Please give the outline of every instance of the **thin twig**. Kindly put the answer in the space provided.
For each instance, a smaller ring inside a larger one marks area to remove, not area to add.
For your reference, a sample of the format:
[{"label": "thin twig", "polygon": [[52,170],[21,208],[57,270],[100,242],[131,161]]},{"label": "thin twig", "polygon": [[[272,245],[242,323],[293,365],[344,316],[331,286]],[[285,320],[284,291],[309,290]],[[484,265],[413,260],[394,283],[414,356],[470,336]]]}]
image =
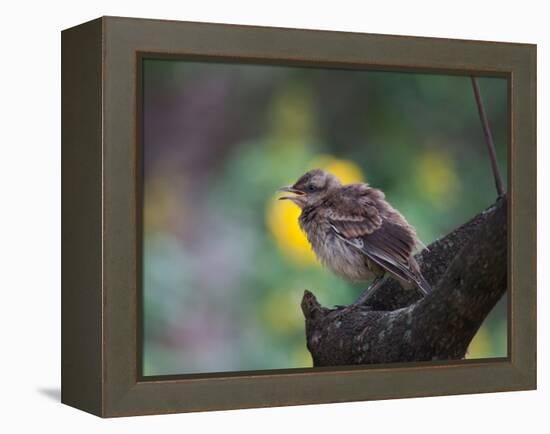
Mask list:
[{"label": "thin twig", "polygon": [[472,84],[480,118],[483,128],[488,150],[496,188],[498,196],[501,197],[504,195],[503,181],[500,173],[497,161],[495,148],[491,131],[484,107],[480,92],[478,83],[476,78],[472,76],[471,78]]}]

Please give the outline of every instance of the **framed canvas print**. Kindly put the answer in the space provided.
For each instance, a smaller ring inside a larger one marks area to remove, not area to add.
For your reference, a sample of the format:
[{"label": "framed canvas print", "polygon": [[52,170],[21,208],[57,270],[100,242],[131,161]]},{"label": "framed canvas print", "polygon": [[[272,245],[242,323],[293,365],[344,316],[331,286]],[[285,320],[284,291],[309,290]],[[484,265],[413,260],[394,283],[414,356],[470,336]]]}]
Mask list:
[{"label": "framed canvas print", "polygon": [[103,417],[533,389],[536,385],[536,49],[534,45],[105,17],[62,31],[62,402]]}]

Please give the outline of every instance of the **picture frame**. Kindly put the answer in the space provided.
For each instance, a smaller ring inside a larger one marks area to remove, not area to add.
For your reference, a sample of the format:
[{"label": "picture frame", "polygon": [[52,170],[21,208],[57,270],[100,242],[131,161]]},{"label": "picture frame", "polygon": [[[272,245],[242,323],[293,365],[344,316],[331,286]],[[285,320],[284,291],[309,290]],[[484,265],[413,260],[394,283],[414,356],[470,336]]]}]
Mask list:
[{"label": "picture frame", "polygon": [[[62,402],[101,417],[109,417],[414,397],[536,389],[536,45],[383,35],[110,17],[104,17],[62,31]],[[407,71],[506,77],[509,84],[509,178],[507,196],[509,323],[508,358],[287,369],[246,372],[212,373],[144,378],[141,374],[141,232],[142,168],[140,144],[140,61],[148,55],[202,60],[219,60],[266,64],[347,68],[387,71]]]}]

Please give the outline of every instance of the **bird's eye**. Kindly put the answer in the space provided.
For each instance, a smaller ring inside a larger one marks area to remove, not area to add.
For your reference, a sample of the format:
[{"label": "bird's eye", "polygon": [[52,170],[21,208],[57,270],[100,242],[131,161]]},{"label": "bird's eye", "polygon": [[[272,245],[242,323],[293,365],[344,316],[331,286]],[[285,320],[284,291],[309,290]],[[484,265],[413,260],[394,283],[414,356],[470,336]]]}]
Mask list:
[{"label": "bird's eye", "polygon": [[310,184],[307,189],[308,189],[308,191],[312,192],[316,190],[316,187],[314,185]]}]

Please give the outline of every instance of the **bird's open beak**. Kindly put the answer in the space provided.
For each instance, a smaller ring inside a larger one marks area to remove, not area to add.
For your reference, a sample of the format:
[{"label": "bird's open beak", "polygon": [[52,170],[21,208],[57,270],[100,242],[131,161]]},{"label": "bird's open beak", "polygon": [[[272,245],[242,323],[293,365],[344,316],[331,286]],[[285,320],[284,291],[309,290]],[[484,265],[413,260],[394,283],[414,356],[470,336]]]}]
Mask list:
[{"label": "bird's open beak", "polygon": [[282,200],[293,200],[300,196],[303,196],[305,193],[302,191],[295,188],[291,186],[284,186],[286,187],[279,188],[278,191],[292,193],[292,195],[278,197],[280,198],[277,199]]}]

